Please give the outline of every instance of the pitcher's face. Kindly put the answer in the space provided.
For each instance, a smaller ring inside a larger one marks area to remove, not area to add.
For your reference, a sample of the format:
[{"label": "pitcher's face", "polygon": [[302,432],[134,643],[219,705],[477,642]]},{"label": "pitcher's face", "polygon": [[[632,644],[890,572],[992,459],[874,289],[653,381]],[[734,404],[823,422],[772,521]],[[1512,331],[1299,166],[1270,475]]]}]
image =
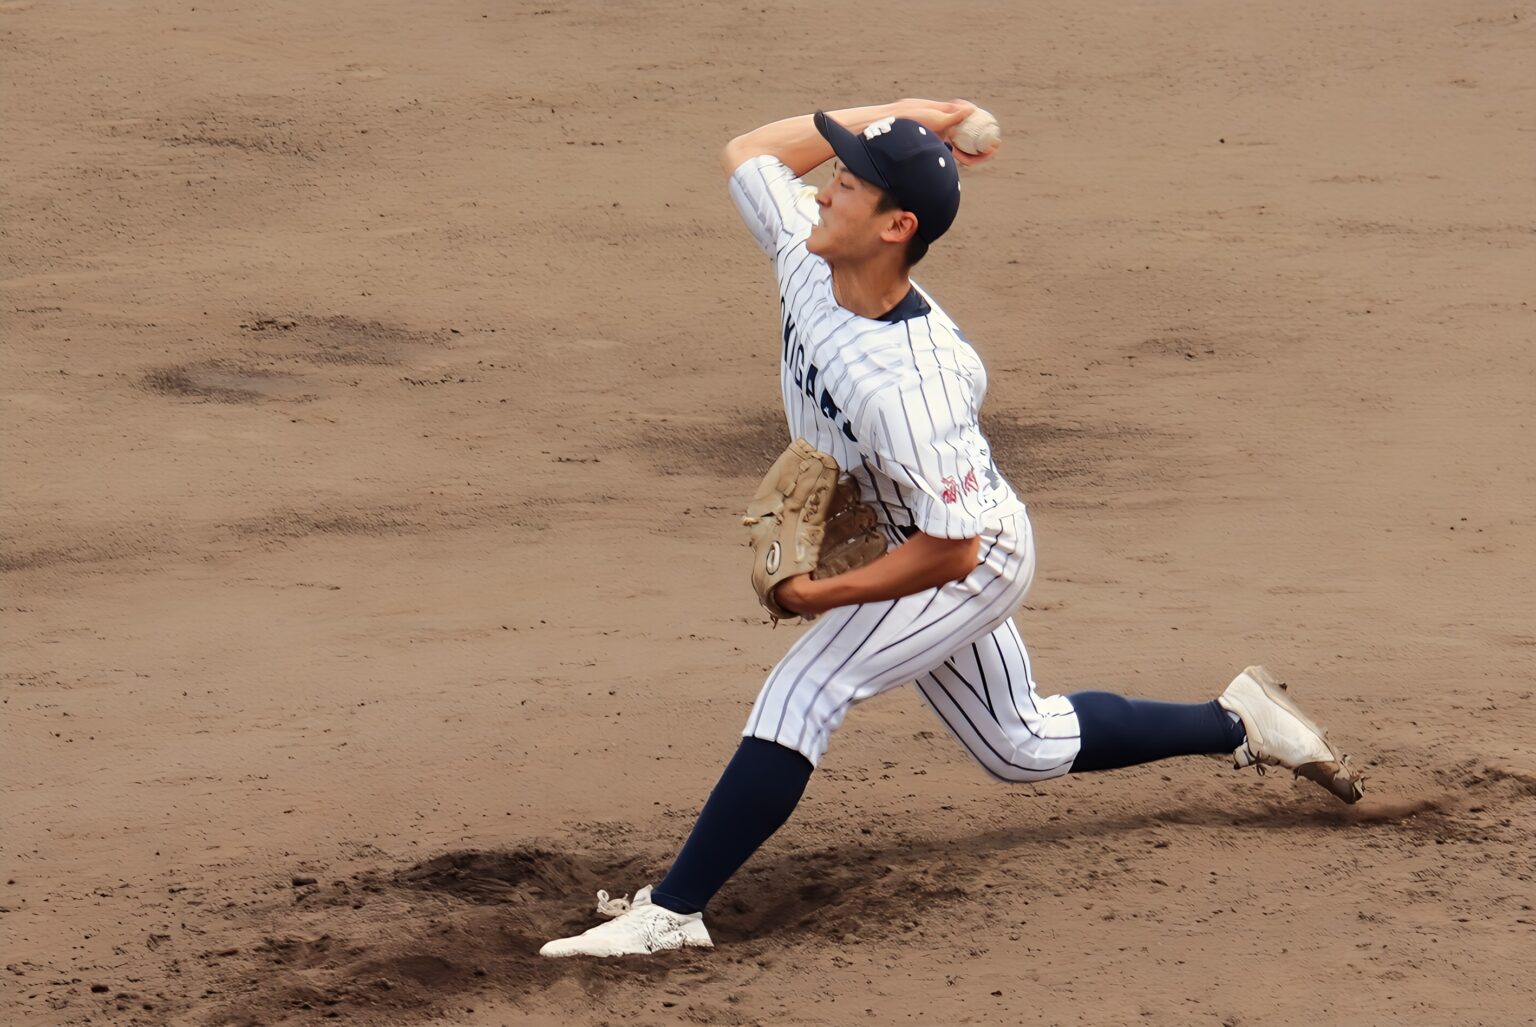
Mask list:
[{"label": "pitcher's face", "polygon": [[841,165],[836,164],[831,178],[818,192],[816,199],[819,210],[819,220],[807,240],[807,250],[832,264],[840,260],[862,261],[877,252],[882,244],[881,233],[890,227],[893,211],[876,212],[882,193],[881,188],[855,176]]}]

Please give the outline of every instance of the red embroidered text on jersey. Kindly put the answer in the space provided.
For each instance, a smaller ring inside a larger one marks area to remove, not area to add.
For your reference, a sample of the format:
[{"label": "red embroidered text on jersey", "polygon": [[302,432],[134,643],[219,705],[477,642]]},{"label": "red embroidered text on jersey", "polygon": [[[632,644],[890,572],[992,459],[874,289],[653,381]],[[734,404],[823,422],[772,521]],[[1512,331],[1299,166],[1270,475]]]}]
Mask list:
[{"label": "red embroidered text on jersey", "polygon": [[957,502],[960,494],[960,485],[953,476],[944,476],[942,480],[943,489],[941,493],[941,498],[944,503],[951,504]]},{"label": "red embroidered text on jersey", "polygon": [[970,493],[979,492],[979,484],[974,467],[968,471],[963,481],[963,491]]}]

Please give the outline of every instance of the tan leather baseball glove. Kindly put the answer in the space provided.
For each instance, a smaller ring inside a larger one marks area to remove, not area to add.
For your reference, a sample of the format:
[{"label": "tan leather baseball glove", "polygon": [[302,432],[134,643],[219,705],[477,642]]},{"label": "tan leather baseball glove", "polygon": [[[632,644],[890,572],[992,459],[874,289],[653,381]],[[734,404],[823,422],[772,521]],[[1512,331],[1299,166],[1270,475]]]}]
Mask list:
[{"label": "tan leather baseball glove", "polygon": [[784,579],[807,572],[817,579],[833,577],[871,562],[886,552],[887,541],[878,528],[875,509],[859,500],[858,485],[842,474],[835,460],[800,438],[790,445],[771,467],[748,506],[742,522],[749,529],[753,558],[751,581],[760,601],[776,621],[801,616],[777,604],[773,591]]}]

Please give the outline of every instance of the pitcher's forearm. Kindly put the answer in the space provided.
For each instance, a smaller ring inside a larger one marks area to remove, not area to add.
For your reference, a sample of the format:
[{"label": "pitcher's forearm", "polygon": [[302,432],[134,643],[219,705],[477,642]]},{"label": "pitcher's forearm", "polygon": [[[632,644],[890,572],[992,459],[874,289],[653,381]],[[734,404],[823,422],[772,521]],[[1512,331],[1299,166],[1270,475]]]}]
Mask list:
[{"label": "pitcher's forearm", "polygon": [[919,533],[909,541],[869,564],[833,578],[816,580],[804,575],[789,579],[778,587],[774,596],[787,608],[813,615],[842,606],[896,599],[937,587],[965,577],[978,563],[980,539],[944,539]]},{"label": "pitcher's forearm", "polygon": [[[833,150],[816,129],[812,115],[801,115],[766,125],[733,139],[721,153],[724,173],[729,176],[748,159],[762,155],[773,155],[789,168],[796,177],[802,177],[831,157]],[[946,143],[951,141],[956,127],[977,108],[967,100],[939,101],[917,98],[907,98],[885,104],[852,108],[830,112],[829,117],[855,134],[863,133],[872,123],[888,117],[910,118],[938,135]],[[983,161],[984,156],[972,156],[967,162]]]},{"label": "pitcher's forearm", "polygon": [[[833,157],[832,148],[815,128],[812,115],[807,114],[783,119],[760,127],[735,138],[727,144],[722,154],[722,164],[725,174],[730,175],[745,161],[755,156],[770,155],[782,162],[799,178]],[[885,117],[901,116],[898,102],[828,112],[831,118],[855,133],[862,132],[868,125]]]}]

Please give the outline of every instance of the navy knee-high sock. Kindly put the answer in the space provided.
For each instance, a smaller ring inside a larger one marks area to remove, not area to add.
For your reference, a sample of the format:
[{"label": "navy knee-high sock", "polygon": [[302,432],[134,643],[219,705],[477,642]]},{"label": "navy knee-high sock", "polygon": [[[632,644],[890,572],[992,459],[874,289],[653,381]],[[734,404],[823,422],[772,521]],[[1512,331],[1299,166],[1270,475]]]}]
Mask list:
[{"label": "navy knee-high sock", "polygon": [[753,737],[745,737],[725,769],[668,874],[652,891],[651,901],[677,913],[701,912],[715,893],[789,817],[803,793],[813,769],[809,760],[797,751]]},{"label": "navy knee-high sock", "polygon": [[1210,755],[1230,753],[1243,743],[1246,734],[1240,722],[1236,722],[1216,701],[1189,704],[1130,699],[1107,692],[1079,692],[1068,696],[1079,719],[1081,750],[1071,769],[1073,773],[1120,768],[1181,755]]}]

